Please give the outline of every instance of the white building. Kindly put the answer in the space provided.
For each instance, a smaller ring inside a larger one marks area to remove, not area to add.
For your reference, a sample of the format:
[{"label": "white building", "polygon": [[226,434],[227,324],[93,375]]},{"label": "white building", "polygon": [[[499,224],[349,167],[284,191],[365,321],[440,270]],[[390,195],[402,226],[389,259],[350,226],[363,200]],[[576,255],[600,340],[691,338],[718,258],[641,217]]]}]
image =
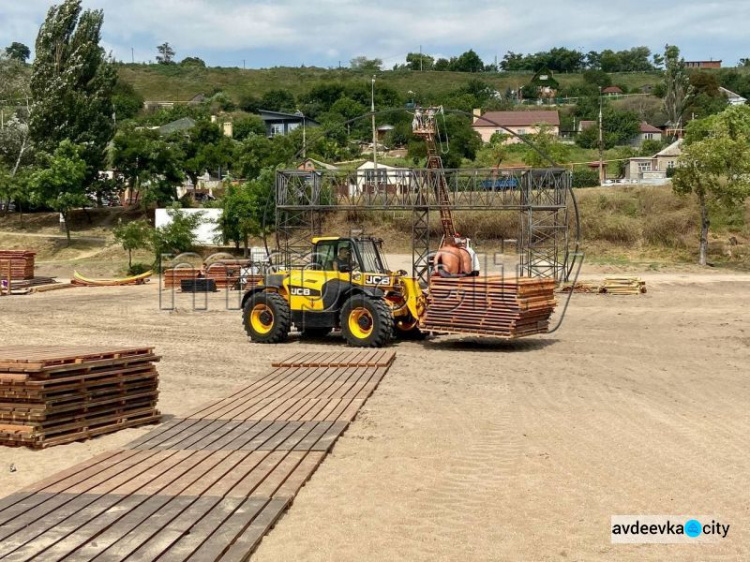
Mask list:
[{"label": "white building", "polygon": [[401,168],[384,165],[379,163],[376,168],[374,162],[368,161],[357,168],[356,184],[350,187],[350,195],[353,195],[365,192],[376,193],[395,193],[402,194],[408,192],[412,181],[411,170],[406,168]]}]

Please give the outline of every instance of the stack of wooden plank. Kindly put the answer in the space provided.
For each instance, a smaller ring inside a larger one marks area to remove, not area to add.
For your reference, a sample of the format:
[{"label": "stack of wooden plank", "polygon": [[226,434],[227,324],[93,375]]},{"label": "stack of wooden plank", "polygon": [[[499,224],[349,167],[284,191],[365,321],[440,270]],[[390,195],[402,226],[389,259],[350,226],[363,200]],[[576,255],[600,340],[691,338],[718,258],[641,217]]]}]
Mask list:
[{"label": "stack of wooden plank", "polygon": [[601,292],[614,295],[635,295],[648,292],[647,291],[645,282],[638,278],[623,278],[607,277],[602,285]]},{"label": "stack of wooden plank", "polygon": [[568,292],[579,293],[590,293],[597,294],[601,292],[601,284],[597,281],[580,281],[573,283],[564,283],[560,289],[563,292],[570,293]]},{"label": "stack of wooden plank", "polygon": [[162,272],[164,283],[164,289],[175,288],[180,288],[182,279],[197,279],[201,274],[201,268],[175,268],[173,269],[167,269]]},{"label": "stack of wooden plank", "polygon": [[[163,275],[165,289],[174,288],[180,288],[182,284],[182,280],[191,280],[203,277],[214,280],[216,284],[217,289],[234,289],[238,288],[243,269],[251,263],[247,260],[230,260],[215,262],[202,268],[177,268],[164,270]],[[256,284],[263,279],[263,275],[252,275],[245,278],[247,283]]]},{"label": "stack of wooden plank", "polygon": [[218,289],[233,289],[239,287],[239,281],[241,276],[242,268],[249,266],[249,261],[242,262],[238,260],[236,261],[219,261],[207,266],[205,274],[206,278],[214,280]]},{"label": "stack of wooden plank", "polygon": [[434,275],[430,281],[427,311],[422,324],[423,329],[438,333],[458,333],[484,335],[510,339],[548,332],[549,320],[556,306],[554,294],[555,281],[551,279],[508,278],[500,276],[456,278],[442,278]]},{"label": "stack of wooden plank", "polygon": [[[31,251],[17,250],[0,250],[0,261],[5,262],[10,260],[11,268],[11,275],[12,279],[19,280],[33,279],[35,274],[35,257],[36,253]],[[6,276],[6,272],[4,268],[0,275]]]},{"label": "stack of wooden plank", "polygon": [[108,349],[84,347],[39,347],[17,346],[0,349],[0,445],[40,448],[82,440],[123,429],[157,422],[160,417],[156,407],[158,396],[158,375],[154,363],[159,360],[151,348],[136,348]]}]

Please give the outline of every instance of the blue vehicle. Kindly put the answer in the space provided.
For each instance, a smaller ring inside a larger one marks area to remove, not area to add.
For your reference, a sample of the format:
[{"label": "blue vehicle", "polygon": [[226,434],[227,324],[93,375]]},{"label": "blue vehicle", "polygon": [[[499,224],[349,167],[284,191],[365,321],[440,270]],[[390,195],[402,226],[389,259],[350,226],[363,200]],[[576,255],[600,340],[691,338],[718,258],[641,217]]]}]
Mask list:
[{"label": "blue vehicle", "polygon": [[519,180],[514,177],[497,177],[499,178],[486,179],[481,181],[481,185],[483,189],[488,190],[496,191],[516,189],[520,186]]}]

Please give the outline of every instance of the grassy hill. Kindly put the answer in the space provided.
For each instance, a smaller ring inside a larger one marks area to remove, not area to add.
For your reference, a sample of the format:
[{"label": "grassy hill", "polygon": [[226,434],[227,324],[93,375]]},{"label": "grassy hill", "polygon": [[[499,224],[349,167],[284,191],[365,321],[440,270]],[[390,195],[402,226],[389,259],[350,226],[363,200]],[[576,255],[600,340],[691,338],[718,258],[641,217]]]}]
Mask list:
[{"label": "grassy hill", "polygon": [[[199,94],[208,94],[218,90],[224,91],[237,102],[241,96],[249,94],[259,96],[272,89],[287,89],[297,96],[307,92],[317,84],[331,82],[350,83],[357,82],[370,83],[371,74],[347,69],[325,69],[313,67],[290,68],[282,67],[267,69],[203,68],[178,66],[125,64],[120,67],[121,78],[132,85],[147,101],[187,101]],[[404,71],[384,71],[377,74],[377,82],[391,87],[406,98],[410,90],[419,96],[441,95],[455,90],[473,80],[479,79],[503,93],[508,87],[515,89],[528,83],[532,77],[532,73],[469,73],[428,71],[422,72]],[[623,73],[611,75],[615,84],[625,84],[630,89],[659,82],[660,76],[654,73]],[[558,74],[554,76],[563,87],[582,80],[581,74]]]},{"label": "grassy hill", "polygon": [[[586,252],[586,263],[657,268],[670,265],[695,263],[698,251],[699,210],[695,198],[676,196],[669,187],[645,187],[618,186],[575,190],[581,214],[582,249]],[[74,242],[69,246],[60,230],[56,213],[0,214],[0,248],[36,250],[39,274],[70,277],[75,269],[86,275],[102,277],[124,275],[128,255],[114,240],[112,230],[119,220],[128,221],[144,216],[139,210],[107,209],[74,212],[70,222]],[[750,267],[750,200],[744,206],[731,213],[721,209],[712,209],[709,261],[718,266],[747,271]],[[382,237],[389,254],[409,253],[412,230],[411,213],[377,213],[364,211],[357,213],[334,213],[326,216],[324,231],[330,234],[347,235],[351,228],[362,228],[369,234]],[[519,213],[457,212],[455,218],[461,232],[471,237],[479,251],[490,252],[499,248],[499,239],[517,238]],[[133,256],[136,262],[151,263],[155,257],[149,252],[140,250]],[[433,232],[439,237],[438,218],[433,216]]]}]

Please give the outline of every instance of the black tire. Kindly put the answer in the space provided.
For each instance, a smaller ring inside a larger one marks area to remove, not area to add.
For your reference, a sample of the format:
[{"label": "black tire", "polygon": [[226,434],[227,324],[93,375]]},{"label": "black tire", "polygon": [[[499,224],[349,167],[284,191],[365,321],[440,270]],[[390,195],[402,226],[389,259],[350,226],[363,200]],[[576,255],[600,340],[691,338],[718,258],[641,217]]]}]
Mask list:
[{"label": "black tire", "polygon": [[[288,303],[281,295],[271,292],[259,292],[250,297],[246,303],[243,312],[243,321],[246,332],[252,341],[259,343],[279,343],[287,340],[291,327],[291,311]],[[259,321],[265,324],[266,328],[258,330],[254,325],[253,312],[260,314],[267,313],[263,318],[255,318],[255,323]],[[259,307],[263,307],[264,311],[258,312]]]},{"label": "black tire", "polygon": [[[390,308],[382,299],[372,298],[362,295],[355,295],[345,302],[341,311],[341,325],[342,333],[349,346],[375,348],[387,345],[393,337],[393,318]],[[350,325],[351,320],[355,326]]]},{"label": "black tire", "polygon": [[324,337],[328,335],[333,329],[332,327],[309,327],[301,330],[301,337],[305,339],[319,339]]}]

